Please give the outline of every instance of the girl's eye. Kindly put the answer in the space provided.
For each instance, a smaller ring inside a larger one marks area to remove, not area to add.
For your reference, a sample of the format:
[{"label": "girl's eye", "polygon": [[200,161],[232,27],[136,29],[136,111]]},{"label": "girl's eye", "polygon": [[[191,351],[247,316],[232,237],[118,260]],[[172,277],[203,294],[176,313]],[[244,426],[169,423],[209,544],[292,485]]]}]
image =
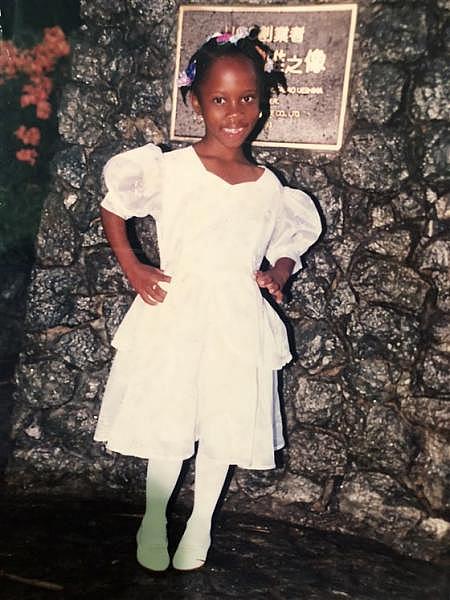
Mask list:
[{"label": "girl's eye", "polygon": [[213,100],[214,103],[219,104],[223,104],[225,101],[226,100],[222,97],[214,97]]},{"label": "girl's eye", "polygon": [[255,96],[251,95],[246,95],[248,96],[244,96],[243,99],[244,103],[250,103],[254,101],[255,100]]}]

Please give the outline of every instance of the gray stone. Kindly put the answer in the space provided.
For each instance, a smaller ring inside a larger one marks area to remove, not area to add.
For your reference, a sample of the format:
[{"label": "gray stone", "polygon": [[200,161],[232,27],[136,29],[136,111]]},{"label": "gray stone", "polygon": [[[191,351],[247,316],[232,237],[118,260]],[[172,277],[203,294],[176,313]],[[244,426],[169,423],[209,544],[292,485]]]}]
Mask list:
[{"label": "gray stone", "polygon": [[424,428],[428,428],[445,432],[450,432],[450,402],[447,400],[423,396],[407,396],[401,400],[401,411],[404,416],[415,425]]},{"label": "gray stone", "polygon": [[355,92],[352,96],[352,108],[357,118],[363,119],[370,123],[381,125],[387,122],[400,107],[403,89],[407,79],[407,74],[404,69],[394,64],[387,63],[373,63],[368,70],[363,72],[356,80],[355,87]]},{"label": "gray stone", "polygon": [[114,91],[99,91],[87,89],[81,89],[78,85],[66,85],[59,109],[59,132],[67,142],[88,147],[93,147],[103,139],[110,140],[114,137],[114,132],[110,124],[112,112],[118,102]]},{"label": "gray stone", "polygon": [[92,222],[87,230],[83,234],[81,238],[81,244],[83,248],[87,248],[89,249],[98,246],[103,246],[108,243],[102,224],[99,218]]},{"label": "gray stone", "polygon": [[117,294],[113,296],[105,296],[103,303],[103,314],[105,321],[105,329],[108,335],[108,338],[111,340],[124,316],[131,304],[133,299],[132,295],[121,295]]},{"label": "gray stone", "polygon": [[331,317],[335,318],[339,318],[352,313],[357,303],[355,295],[351,287],[345,279],[343,279],[337,282],[334,282],[331,289],[332,291],[328,304],[328,309]]},{"label": "gray stone", "polygon": [[433,316],[430,322],[430,335],[433,346],[435,348],[440,352],[450,354],[450,315],[448,314],[436,312]]},{"label": "gray stone", "polygon": [[382,231],[377,231],[369,241],[366,246],[367,250],[383,256],[390,257],[398,260],[399,261],[404,261],[409,255],[411,248],[411,234],[409,230],[405,229],[396,229],[398,230]]},{"label": "gray stone", "polygon": [[164,101],[161,88],[162,82],[157,80],[151,81],[131,81],[123,91],[125,100],[129,103],[130,109],[130,116],[135,117],[143,115],[151,111],[152,114],[157,114],[164,105]]},{"label": "gray stone", "polygon": [[295,169],[295,179],[298,186],[311,193],[317,193],[317,190],[328,187],[328,181],[325,172],[321,169],[313,165],[303,164],[299,164]]},{"label": "gray stone", "polygon": [[320,207],[323,212],[327,226],[323,240],[327,241],[343,234],[343,195],[341,190],[334,186],[329,186],[326,188],[321,189],[318,195],[320,200]]},{"label": "gray stone", "polygon": [[436,272],[440,272],[444,274],[448,274],[450,265],[450,240],[446,239],[432,239],[422,247],[418,249],[415,256],[417,267],[419,271],[428,274],[435,274]]},{"label": "gray stone", "polygon": [[160,22],[170,14],[174,18],[177,7],[177,3],[173,0],[168,0],[164,2],[153,2],[150,8],[148,4],[145,0],[128,0],[128,5],[132,16],[142,21]]},{"label": "gray stone", "polygon": [[286,313],[290,318],[300,318],[305,314],[313,319],[320,319],[326,317],[326,299],[325,294],[328,286],[326,281],[321,278],[313,277],[309,271],[304,272],[294,282],[291,289],[292,295],[292,299],[287,306]]},{"label": "gray stone", "polygon": [[381,472],[389,473],[394,477],[407,474],[412,460],[417,453],[417,444],[412,426],[402,418],[394,404],[374,404],[366,411],[363,431],[352,437],[350,441],[350,449],[355,460],[360,468]]},{"label": "gray stone", "polygon": [[102,298],[99,296],[92,297],[88,296],[79,296],[74,299],[70,313],[68,315],[64,320],[64,324],[66,324],[70,327],[74,327],[96,321],[102,318]]},{"label": "gray stone", "polygon": [[276,490],[277,482],[279,476],[276,470],[256,470],[242,469],[236,468],[235,480],[239,490],[240,490],[252,499],[258,499],[267,494],[271,494]]},{"label": "gray stone", "polygon": [[447,273],[443,272],[433,272],[433,281],[437,288],[438,292],[436,302],[436,308],[444,312],[450,312],[450,281]]},{"label": "gray stone", "polygon": [[397,391],[396,383],[398,382],[400,375],[399,368],[393,363],[380,356],[369,356],[371,357],[355,361],[344,369],[343,374],[346,380],[360,397],[367,398],[376,401],[380,401],[392,399],[396,395]]},{"label": "gray stone", "polygon": [[428,129],[423,137],[424,153],[422,163],[422,169],[424,177],[431,187],[439,192],[446,192],[450,181],[450,129],[448,125],[444,124],[440,124]]},{"label": "gray stone", "polygon": [[121,79],[128,75],[133,70],[133,58],[127,51],[126,47],[120,47],[118,38],[108,41],[114,44],[114,48],[102,47],[101,42],[101,36],[98,37],[96,46],[93,47],[87,40],[80,41],[72,45],[72,65],[71,76],[74,81],[90,85],[110,86],[114,89],[119,84]]},{"label": "gray stone", "polygon": [[341,385],[337,382],[331,381],[315,380],[303,377],[298,377],[298,388],[294,398],[294,403],[296,418],[301,425],[305,425],[333,429],[337,428],[341,420],[343,398]]},{"label": "gray stone", "polygon": [[385,228],[385,227],[395,223],[395,217],[393,209],[390,205],[382,204],[381,205],[377,203],[371,206],[370,210],[369,221],[371,229],[381,228]]},{"label": "gray stone", "polygon": [[22,362],[16,374],[16,383],[22,389],[27,389],[28,393],[26,399],[26,403],[30,408],[39,409],[44,409],[64,406],[71,401],[79,379],[79,374],[59,359],[55,359],[48,361],[42,361],[30,363],[26,362]]},{"label": "gray stone", "polygon": [[344,212],[345,228],[346,232],[353,230],[364,237],[370,227],[369,196],[365,193],[357,192],[355,189],[345,194]]},{"label": "gray stone", "polygon": [[81,370],[93,370],[100,367],[111,359],[111,353],[109,347],[105,345],[93,328],[88,325],[63,333],[53,345],[53,350],[65,364],[71,365]]},{"label": "gray stone", "polygon": [[158,245],[156,225],[154,219],[150,216],[140,218],[135,220],[135,228],[136,234],[142,248],[145,258],[153,265],[159,267],[160,265],[159,249]]},{"label": "gray stone", "polygon": [[0,282],[0,360],[7,359],[15,355],[22,349],[23,333],[23,322],[25,317],[26,303],[26,289],[28,281],[28,273],[24,269],[14,268],[0,268],[1,277]]},{"label": "gray stone", "polygon": [[297,322],[294,330],[296,346],[296,350],[299,364],[311,374],[323,373],[334,370],[345,362],[345,352],[342,343],[333,331],[329,324],[325,320],[315,321],[306,318]]},{"label": "gray stone", "polygon": [[73,222],[79,230],[81,232],[87,231],[90,227],[92,221],[98,218],[99,206],[101,199],[98,194],[94,194],[90,193],[86,190],[81,190],[76,192],[66,193],[64,197],[64,203],[71,215]]},{"label": "gray stone", "polygon": [[421,120],[450,120],[450,62],[448,57],[439,57],[423,64],[421,72],[418,76],[416,82],[416,86],[414,90],[414,101],[412,105],[412,112],[416,119]]},{"label": "gray stone", "polygon": [[404,139],[396,132],[386,134],[375,131],[367,133],[357,133],[352,136],[346,146],[340,160],[342,176],[349,185],[366,190],[384,192],[398,190],[401,184],[408,176],[406,160],[406,149]]},{"label": "gray stone", "polygon": [[422,369],[419,368],[419,375],[421,378],[424,392],[436,396],[446,397],[450,396],[450,355],[442,353],[430,348],[426,353],[423,360]]},{"label": "gray stone", "polygon": [[89,285],[90,293],[96,294],[111,293],[109,294],[132,292],[132,289],[112,251],[108,248],[94,248],[89,252],[85,256],[86,274]]},{"label": "gray stone", "polygon": [[435,200],[434,204],[436,212],[437,217],[439,220],[446,221],[450,220],[450,194],[444,194]]},{"label": "gray stone", "polygon": [[427,45],[427,14],[425,8],[405,5],[402,2],[403,6],[383,7],[368,26],[368,42],[371,57],[378,60],[397,62],[403,61],[407,62],[416,60],[426,53]]},{"label": "gray stone", "polygon": [[60,151],[53,160],[54,171],[56,175],[66,182],[70,186],[76,189],[80,189],[86,173],[86,159],[83,150],[78,146],[72,146]]},{"label": "gray stone", "polygon": [[58,326],[66,319],[73,309],[75,294],[87,294],[84,276],[80,268],[76,265],[72,267],[56,267],[44,269],[34,269],[28,295],[28,305],[25,326],[31,331],[38,331]]},{"label": "gray stone", "polygon": [[367,256],[361,256],[354,264],[351,276],[351,283],[356,292],[367,302],[380,303],[385,303],[400,309],[415,313],[420,311],[430,286],[411,268],[389,260]]},{"label": "gray stone", "polygon": [[392,199],[392,205],[394,212],[397,221],[401,222],[409,220],[422,219],[426,218],[429,213],[429,208],[426,200],[426,196],[424,190],[418,186],[412,186],[412,188],[406,191],[399,193],[396,197]]},{"label": "gray stone", "polygon": [[46,412],[42,419],[42,427],[45,432],[54,439],[60,439],[70,450],[78,452],[92,443],[93,436],[96,424],[93,414],[93,403],[85,400],[79,403],[71,402],[61,407],[52,409]]},{"label": "gray stone", "polygon": [[61,199],[60,195],[55,193],[50,193],[45,202],[42,214],[40,226],[36,241],[36,254],[39,264],[44,267],[61,266],[67,266],[73,264],[78,257],[80,246],[80,241],[76,231],[71,221],[70,216]]},{"label": "gray stone", "polygon": [[141,140],[141,144],[149,143],[162,144],[167,137],[166,133],[159,127],[155,124],[154,120],[147,115],[133,117],[126,115],[119,115],[114,124],[116,129],[125,140]]},{"label": "gray stone", "polygon": [[355,360],[362,359],[370,359],[376,356],[384,357],[388,360],[400,364],[410,365],[414,360],[420,337],[419,323],[416,319],[399,314],[391,309],[378,306],[361,307],[351,315],[346,331],[353,349]]},{"label": "gray stone", "polygon": [[442,433],[424,431],[422,438],[422,447],[420,453],[415,457],[410,475],[418,492],[423,494],[433,509],[439,511],[444,511],[450,509],[450,447],[448,441],[448,436],[444,437]]},{"label": "gray stone", "polygon": [[348,235],[345,239],[339,240],[333,240],[327,245],[333,253],[334,259],[339,266],[342,272],[347,273],[352,261],[354,252],[360,244],[360,241],[355,237]]},{"label": "gray stone", "polygon": [[317,482],[323,482],[330,477],[339,475],[343,475],[347,459],[345,448],[343,444],[336,435],[332,435],[316,430],[307,430],[299,429],[291,433],[289,440],[291,450],[288,462],[288,468],[291,473],[300,475]]},{"label": "gray stone", "polygon": [[339,499],[339,506],[342,513],[348,520],[347,526],[342,530],[365,532],[366,536],[385,543],[404,553],[408,553],[410,545],[405,539],[407,532],[417,528],[425,517],[423,510],[411,494],[390,476],[382,473],[360,472],[362,473],[351,473],[345,477],[340,490]]},{"label": "gray stone", "polygon": [[126,17],[126,6],[127,2],[124,0],[115,0],[111,1],[105,0],[81,0],[80,5],[81,16],[88,21],[92,21],[96,25],[99,23],[106,24],[110,24],[119,19]]}]

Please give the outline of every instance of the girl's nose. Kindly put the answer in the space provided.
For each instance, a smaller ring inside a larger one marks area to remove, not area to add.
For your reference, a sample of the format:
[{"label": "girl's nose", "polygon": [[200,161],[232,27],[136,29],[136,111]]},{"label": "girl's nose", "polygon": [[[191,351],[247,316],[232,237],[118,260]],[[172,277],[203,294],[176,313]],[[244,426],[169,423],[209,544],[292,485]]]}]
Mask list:
[{"label": "girl's nose", "polygon": [[242,113],[242,106],[240,102],[238,101],[233,101],[228,104],[228,116],[238,115]]}]

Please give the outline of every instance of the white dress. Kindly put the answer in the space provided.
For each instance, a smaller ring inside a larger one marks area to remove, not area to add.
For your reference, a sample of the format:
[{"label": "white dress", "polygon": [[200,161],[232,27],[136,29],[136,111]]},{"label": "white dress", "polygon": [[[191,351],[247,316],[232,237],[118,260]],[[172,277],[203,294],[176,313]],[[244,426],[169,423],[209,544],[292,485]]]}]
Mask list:
[{"label": "white dress", "polygon": [[285,326],[276,312],[263,297],[254,277],[265,255],[272,265],[280,256],[295,259],[294,273],[302,267],[300,256],[316,241],[323,227],[313,200],[303,192],[283,186],[267,167],[258,180],[232,185],[207,170],[192,146],[165,153],[151,143],[113,156],[106,164],[103,172],[108,192],[100,205],[125,219],[152,215],[156,221],[161,267],[172,278],[170,283],[161,283],[168,293],[163,303],[148,305],[137,295],[111,341],[116,351],[104,393],[94,439],[105,442],[109,449],[123,454],[152,459],[185,459],[193,455],[196,439],[210,458],[251,469],[271,469],[275,467],[274,450],[284,446],[276,372],[291,359]]}]

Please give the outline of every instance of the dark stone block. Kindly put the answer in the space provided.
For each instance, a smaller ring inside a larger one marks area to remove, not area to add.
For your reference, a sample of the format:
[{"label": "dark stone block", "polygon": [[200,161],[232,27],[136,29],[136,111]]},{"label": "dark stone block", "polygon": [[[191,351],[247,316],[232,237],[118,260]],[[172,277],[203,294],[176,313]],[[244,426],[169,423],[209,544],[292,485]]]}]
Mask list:
[{"label": "dark stone block", "polygon": [[436,120],[450,120],[450,61],[448,56],[443,56],[424,63],[421,67],[421,69],[417,76],[414,91],[414,99],[412,105],[412,113],[416,119],[423,121]]},{"label": "dark stone block", "polygon": [[427,14],[425,8],[416,5],[412,6],[402,4],[398,6],[384,6],[383,10],[379,10],[367,28],[367,43],[370,49],[370,55],[374,58],[391,62],[412,61],[416,60],[426,53],[428,32],[427,23]]},{"label": "dark stone block", "polygon": [[291,473],[305,476],[313,481],[322,482],[331,476],[343,475],[347,461],[347,456],[345,448],[343,444],[336,435],[332,435],[316,430],[307,430],[299,429],[291,434],[290,439],[290,445],[291,449],[289,459],[288,468]]},{"label": "dark stone block", "polygon": [[52,161],[53,171],[59,178],[75,189],[80,189],[84,178],[86,174],[86,159],[83,150],[78,146],[71,146],[59,152]]},{"label": "dark stone block", "polygon": [[85,278],[78,264],[72,267],[56,267],[44,269],[34,268],[28,294],[28,299],[26,321],[26,327],[31,331],[37,331],[55,327],[65,320],[73,309],[76,294],[87,294]]},{"label": "dark stone block", "polygon": [[46,200],[43,211],[39,230],[36,242],[36,249],[37,261],[41,267],[66,266],[72,265],[77,259],[80,251],[80,236],[74,227],[69,214],[63,203],[59,194],[51,193]]},{"label": "dark stone block", "polygon": [[448,124],[436,124],[427,129],[423,138],[424,152],[422,163],[422,170],[424,178],[432,188],[439,192],[447,192],[450,184],[450,128]]},{"label": "dark stone block", "polygon": [[369,123],[381,125],[389,121],[394,114],[399,110],[401,102],[403,90],[407,80],[407,73],[403,68],[391,63],[372,63],[369,68],[356,78],[354,94],[352,97],[352,108],[357,118],[365,120]]},{"label": "dark stone block", "polygon": [[350,185],[362,189],[381,193],[395,191],[399,189],[403,181],[408,178],[408,171],[406,161],[406,147],[404,139],[397,133],[387,133],[375,131],[365,133],[356,133],[347,144],[341,157],[341,170],[344,180]]},{"label": "dark stone block", "polygon": [[23,361],[18,370],[16,376],[17,385],[24,390],[29,390],[25,400],[30,409],[44,409],[64,406],[72,400],[80,375],[77,371],[70,367],[59,359],[54,359],[49,361],[29,362]]},{"label": "dark stone block", "polygon": [[65,333],[57,340],[53,344],[53,350],[66,364],[71,365],[81,370],[95,370],[111,360],[111,352],[109,347],[102,341],[97,333],[88,325]]},{"label": "dark stone block", "polygon": [[88,88],[82,89],[78,86],[73,84],[68,84],[65,89],[59,111],[59,132],[68,143],[79,144],[90,149],[103,140],[110,140],[114,138],[114,130],[110,125],[112,113],[118,103],[117,96],[113,90],[92,90]]},{"label": "dark stone block", "polygon": [[439,397],[450,397],[450,353],[442,353],[430,348],[426,353],[421,366],[419,366],[418,372],[422,382],[424,392]]},{"label": "dark stone block", "polygon": [[391,309],[378,306],[368,306],[355,311],[350,317],[346,331],[354,353],[354,360],[363,359],[371,359],[379,356],[399,364],[409,365],[413,363],[420,338],[419,322],[414,318],[401,315]]},{"label": "dark stone block", "polygon": [[385,303],[402,310],[410,311],[416,313],[421,310],[430,285],[424,280],[412,269],[396,262],[368,256],[362,256],[355,262],[351,275],[351,282],[354,289],[366,302],[377,303]]},{"label": "dark stone block", "polygon": [[341,365],[345,362],[345,350],[341,341],[336,335],[328,323],[322,320],[318,321],[314,321],[311,319],[302,319],[296,323],[295,332],[296,349],[299,364],[311,374],[319,373],[325,370],[332,370]]}]

